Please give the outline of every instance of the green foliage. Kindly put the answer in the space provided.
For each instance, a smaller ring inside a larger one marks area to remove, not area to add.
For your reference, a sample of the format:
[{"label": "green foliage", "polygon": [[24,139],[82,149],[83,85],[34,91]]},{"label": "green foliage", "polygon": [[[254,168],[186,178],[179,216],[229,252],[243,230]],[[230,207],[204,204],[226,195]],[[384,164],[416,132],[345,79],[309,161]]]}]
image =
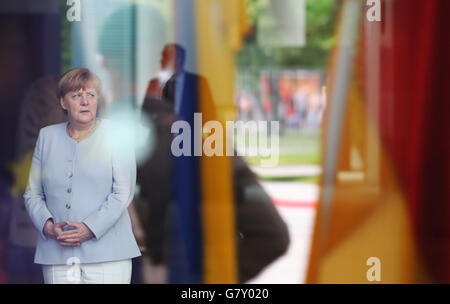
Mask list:
[{"label": "green foliage", "polygon": [[268,0],[247,0],[249,19],[254,25],[253,30],[247,37],[245,47],[238,53],[237,60],[238,69],[247,69],[251,67],[264,69],[269,68],[295,68],[299,67],[314,68],[324,68],[327,63],[328,53],[334,42],[333,35],[333,31],[337,9],[337,0],[306,0],[306,45],[302,47],[265,48],[258,45],[256,39],[257,24],[259,16],[268,6]]},{"label": "green foliage", "polygon": [[[291,165],[320,164],[321,158],[320,142],[321,134],[319,133],[299,133],[292,130],[287,130],[284,134],[279,137],[279,148],[280,146],[278,165]],[[246,156],[245,158],[248,163],[254,165],[261,165],[261,160],[269,158],[262,156]],[[245,141],[246,147],[251,147],[249,142]],[[267,142],[271,142],[269,138]]]}]

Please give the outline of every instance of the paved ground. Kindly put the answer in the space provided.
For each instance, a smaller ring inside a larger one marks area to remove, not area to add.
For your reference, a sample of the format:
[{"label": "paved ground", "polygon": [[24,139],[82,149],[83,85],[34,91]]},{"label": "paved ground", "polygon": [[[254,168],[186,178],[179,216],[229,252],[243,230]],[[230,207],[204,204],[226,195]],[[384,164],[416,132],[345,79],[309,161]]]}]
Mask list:
[{"label": "paved ground", "polygon": [[317,165],[295,165],[293,166],[284,166],[268,167],[264,167],[252,166],[251,168],[257,175],[267,177],[273,178],[286,177],[303,177],[316,176],[321,174],[321,167]]},{"label": "paved ground", "polygon": [[287,224],[290,233],[291,243],[286,254],[271,264],[258,276],[249,282],[250,284],[255,283],[295,283],[304,283],[306,274],[316,210],[316,204],[319,192],[319,188],[316,184],[297,182],[262,182],[262,185],[273,199],[276,204],[280,214]]}]

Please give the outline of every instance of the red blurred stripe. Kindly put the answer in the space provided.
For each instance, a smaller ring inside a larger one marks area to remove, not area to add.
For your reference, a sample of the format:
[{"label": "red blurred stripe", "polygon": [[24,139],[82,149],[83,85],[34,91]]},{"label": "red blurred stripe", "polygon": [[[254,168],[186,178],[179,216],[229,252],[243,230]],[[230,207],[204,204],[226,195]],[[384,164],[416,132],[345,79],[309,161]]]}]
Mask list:
[{"label": "red blurred stripe", "polygon": [[283,207],[305,208],[314,208],[314,210],[317,206],[317,202],[315,201],[296,201],[288,200],[276,199],[272,198],[276,206]]}]

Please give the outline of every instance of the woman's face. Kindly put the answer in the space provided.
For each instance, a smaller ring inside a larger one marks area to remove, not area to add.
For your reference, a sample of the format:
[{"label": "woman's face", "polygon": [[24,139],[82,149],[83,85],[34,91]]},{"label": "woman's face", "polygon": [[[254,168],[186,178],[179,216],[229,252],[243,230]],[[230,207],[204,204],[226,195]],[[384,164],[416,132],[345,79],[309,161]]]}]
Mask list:
[{"label": "woman's face", "polygon": [[88,123],[95,119],[96,115],[98,98],[96,90],[92,87],[87,87],[76,91],[69,92],[60,100],[62,108],[68,111],[69,120],[77,122],[82,124],[84,123]]}]

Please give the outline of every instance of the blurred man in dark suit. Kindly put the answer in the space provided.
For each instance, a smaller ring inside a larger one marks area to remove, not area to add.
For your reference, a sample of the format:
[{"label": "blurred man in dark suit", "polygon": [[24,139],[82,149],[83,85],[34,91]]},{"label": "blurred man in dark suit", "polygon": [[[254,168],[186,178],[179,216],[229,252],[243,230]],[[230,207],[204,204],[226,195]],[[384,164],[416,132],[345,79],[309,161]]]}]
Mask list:
[{"label": "blurred man in dark suit", "polygon": [[[200,158],[192,156],[181,157],[173,157],[171,153],[172,134],[171,129],[173,122],[181,119],[187,121],[193,130],[193,121],[194,113],[202,113],[204,121],[216,119],[214,104],[207,80],[203,77],[184,70],[186,54],[184,48],[176,44],[168,44],[164,49],[161,61],[172,65],[173,74],[160,91],[151,89],[152,81],[154,88],[158,88],[156,80],[152,80],[147,91],[147,96],[143,103],[142,114],[154,123],[156,136],[155,149],[150,157],[138,170],[137,182],[140,186],[140,198],[148,208],[142,220],[147,240],[147,253],[153,265],[170,266],[169,260],[173,259],[175,254],[178,259],[187,258],[181,253],[174,253],[170,232],[178,219],[173,215],[182,213],[183,217],[192,216],[200,216],[201,199]],[[272,201],[260,184],[256,176],[250,169],[241,157],[233,156],[231,160],[236,223],[236,241],[238,252],[238,282],[245,282],[252,278],[273,261],[285,253],[289,244],[289,237],[286,225],[278,213]],[[194,203],[190,215],[182,210],[174,201],[177,197],[173,192],[180,192],[178,196],[189,195]],[[194,174],[183,176],[182,167],[194,170]],[[161,284],[166,278],[161,277]],[[198,229],[195,233],[202,234]],[[183,192],[187,187],[189,191]]]}]

